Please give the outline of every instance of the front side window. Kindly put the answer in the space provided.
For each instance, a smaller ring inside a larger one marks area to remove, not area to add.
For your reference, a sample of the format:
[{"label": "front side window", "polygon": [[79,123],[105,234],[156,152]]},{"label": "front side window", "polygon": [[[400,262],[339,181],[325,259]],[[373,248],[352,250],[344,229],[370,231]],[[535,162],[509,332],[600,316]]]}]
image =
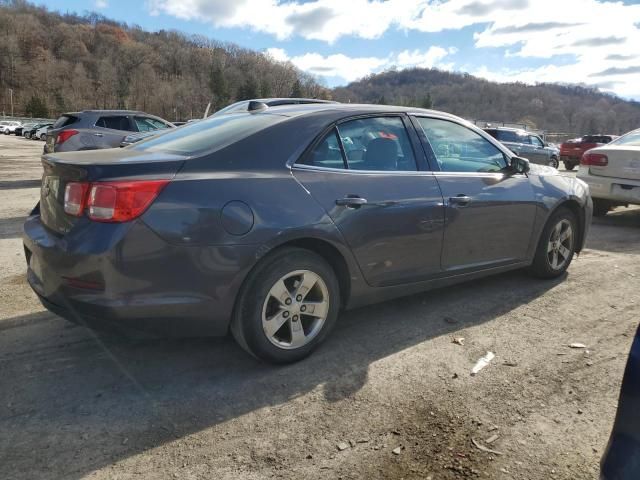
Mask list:
[{"label": "front side window", "polygon": [[495,146],[482,136],[468,128],[450,121],[432,118],[418,117],[418,122],[422,128],[431,146],[441,171],[448,172],[498,172],[507,167],[507,161],[504,154]]},{"label": "front side window", "polygon": [[354,170],[385,171],[416,171],[417,167],[415,158],[408,135],[401,117],[371,117],[347,121],[338,126],[339,135],[345,151],[348,168]]},{"label": "front side window", "polygon": [[167,128],[169,127],[169,125],[159,120],[154,119],[149,117],[143,117],[136,116],[134,119],[139,132],[144,132]]},{"label": "front side window", "polygon": [[99,118],[95,125],[98,127],[101,127],[110,129],[126,131],[130,131],[131,129],[128,118],[125,116],[104,116]]},{"label": "front side window", "polygon": [[539,137],[535,136],[529,136],[530,142],[534,147],[544,147],[544,144]]}]

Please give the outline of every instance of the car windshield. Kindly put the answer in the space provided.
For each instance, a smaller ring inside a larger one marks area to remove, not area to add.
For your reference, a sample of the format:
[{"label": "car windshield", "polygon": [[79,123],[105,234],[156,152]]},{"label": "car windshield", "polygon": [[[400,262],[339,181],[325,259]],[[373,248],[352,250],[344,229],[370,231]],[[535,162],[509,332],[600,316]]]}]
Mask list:
[{"label": "car windshield", "polygon": [[611,142],[610,141],[610,145],[621,145],[636,146],[640,146],[640,129],[637,130],[633,131],[626,134]]},{"label": "car windshield", "polygon": [[191,123],[179,128],[141,142],[129,148],[136,150],[155,152],[164,151],[184,155],[195,155],[203,153],[209,153],[227,146],[288,118],[280,115],[266,114],[235,113],[218,116],[213,116],[201,121]]}]

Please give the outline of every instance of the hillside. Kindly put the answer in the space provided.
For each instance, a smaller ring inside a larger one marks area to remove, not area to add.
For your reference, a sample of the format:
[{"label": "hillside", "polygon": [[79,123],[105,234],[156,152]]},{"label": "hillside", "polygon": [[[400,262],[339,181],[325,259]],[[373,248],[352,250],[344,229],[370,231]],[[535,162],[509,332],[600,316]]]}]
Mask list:
[{"label": "hillside", "polygon": [[11,88],[15,115],[54,116],[64,111],[88,108],[117,108],[140,109],[174,121],[201,116],[210,100],[219,108],[234,100],[264,96],[326,96],[328,92],[310,76],[301,72],[290,64],[275,62],[261,53],[197,36],[189,36],[174,31],[146,32],[139,27],[118,23],[96,14],[80,15],[55,13],[21,0],[0,0],[0,113],[11,114]]},{"label": "hillside", "polygon": [[478,120],[523,123],[532,127],[554,132],[563,132],[577,134],[601,132],[619,134],[640,127],[640,103],[627,101],[589,88],[551,84],[527,85],[519,83],[499,84],[465,74],[452,73],[431,69],[416,68],[402,71],[390,71],[370,76],[334,90],[334,99],[342,101],[395,104],[432,107],[470,119]]}]

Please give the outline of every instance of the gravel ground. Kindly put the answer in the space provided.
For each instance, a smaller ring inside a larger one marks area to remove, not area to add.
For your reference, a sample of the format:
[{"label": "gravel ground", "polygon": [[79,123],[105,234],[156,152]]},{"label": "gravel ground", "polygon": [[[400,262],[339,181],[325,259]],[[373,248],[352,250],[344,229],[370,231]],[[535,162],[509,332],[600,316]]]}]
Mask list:
[{"label": "gravel ground", "polygon": [[[276,368],[255,362],[229,339],[133,340],[99,335],[71,324],[43,310],[24,281],[25,267],[20,238],[21,223],[37,200],[42,143],[0,135],[0,479],[137,479],[394,478],[447,479],[470,478],[513,479],[597,479],[599,462],[612,425],[622,373],[640,311],[640,209],[620,209],[594,222],[586,251],[575,260],[564,279],[549,282],[535,280],[518,271],[344,313],[329,341],[309,359],[294,365]],[[489,350],[497,355],[477,376],[469,376],[472,365]],[[587,349],[569,349],[571,342],[582,342]],[[453,344],[452,337],[464,337],[464,345]],[[473,440],[496,453],[478,450]]]}]

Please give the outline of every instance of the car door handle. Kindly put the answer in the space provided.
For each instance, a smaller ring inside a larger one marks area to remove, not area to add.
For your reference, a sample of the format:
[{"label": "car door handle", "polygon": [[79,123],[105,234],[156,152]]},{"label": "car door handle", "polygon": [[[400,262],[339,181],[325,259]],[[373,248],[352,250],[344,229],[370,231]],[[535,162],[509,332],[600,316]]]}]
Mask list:
[{"label": "car door handle", "polygon": [[347,196],[342,198],[335,201],[336,205],[340,206],[344,206],[348,208],[359,208],[367,203],[367,199],[355,195],[353,196]]},{"label": "car door handle", "polygon": [[460,194],[454,197],[450,197],[449,200],[450,204],[454,205],[465,206],[471,201],[471,197],[468,196],[463,194]]}]

